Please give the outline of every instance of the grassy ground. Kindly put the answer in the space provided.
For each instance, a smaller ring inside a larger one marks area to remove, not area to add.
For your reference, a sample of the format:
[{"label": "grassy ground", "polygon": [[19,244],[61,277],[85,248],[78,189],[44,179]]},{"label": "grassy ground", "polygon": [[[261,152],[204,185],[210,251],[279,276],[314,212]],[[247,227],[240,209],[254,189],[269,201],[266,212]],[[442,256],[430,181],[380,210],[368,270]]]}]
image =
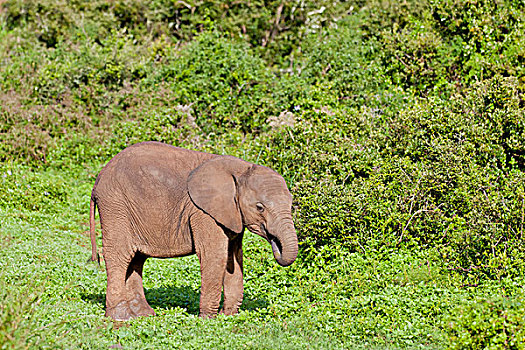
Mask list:
[{"label": "grassy ground", "polygon": [[[468,306],[503,297],[512,302],[522,300],[524,279],[519,278],[468,286],[457,272],[447,270],[430,251],[414,252],[394,249],[365,253],[350,252],[344,247],[336,245],[318,248],[302,243],[298,260],[288,268],[281,268],[273,260],[270,247],[254,234],[247,234],[245,240],[245,298],[240,315],[206,320],[197,318],[200,284],[199,265],[195,256],[167,260],[149,259],[144,270],[146,297],[157,313],[157,317],[141,318],[125,323],[112,322],[104,317],[105,277],[104,267],[87,261],[90,255],[87,221],[87,211],[92,180],[88,171],[70,172],[54,172],[35,173],[32,182],[37,178],[53,183],[59,183],[67,189],[68,199],[64,204],[43,208],[40,212],[2,208],[0,227],[3,247],[0,252],[1,322],[0,336],[6,349],[30,346],[58,348],[105,348],[118,344],[127,349],[168,348],[250,348],[279,349],[318,348],[444,348],[454,345],[448,341],[454,326],[450,317],[464,312],[458,305]],[[22,180],[27,169],[14,167],[2,174],[3,179],[20,176]]]}]

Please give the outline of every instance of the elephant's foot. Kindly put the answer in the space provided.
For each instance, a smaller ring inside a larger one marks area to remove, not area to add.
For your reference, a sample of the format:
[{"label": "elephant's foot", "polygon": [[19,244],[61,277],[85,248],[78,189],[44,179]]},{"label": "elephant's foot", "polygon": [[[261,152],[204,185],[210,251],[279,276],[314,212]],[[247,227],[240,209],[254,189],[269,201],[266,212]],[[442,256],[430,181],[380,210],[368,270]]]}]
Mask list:
[{"label": "elephant's foot", "polygon": [[107,308],[105,315],[117,321],[127,321],[133,318],[144,316],[154,316],[155,314],[154,310],[148,305],[146,301],[138,298],[128,301],[124,301],[120,302],[117,306],[111,308]]},{"label": "elephant's foot", "polygon": [[129,305],[134,317],[145,316],[155,316],[155,312],[154,311],[146,301],[142,299],[137,298],[130,301],[129,300]]},{"label": "elephant's foot", "polygon": [[123,301],[119,303],[114,307],[108,308],[106,310],[105,316],[111,318],[116,321],[127,321],[134,317],[136,317],[132,311],[127,301]]},{"label": "elephant's foot", "polygon": [[227,316],[234,315],[238,313],[238,307],[236,308],[230,308],[226,307],[228,308],[223,308],[220,312],[220,314],[223,314]]},{"label": "elephant's foot", "polygon": [[201,311],[200,310],[199,315],[200,318],[209,319],[215,318],[217,316],[217,312],[205,312]]}]

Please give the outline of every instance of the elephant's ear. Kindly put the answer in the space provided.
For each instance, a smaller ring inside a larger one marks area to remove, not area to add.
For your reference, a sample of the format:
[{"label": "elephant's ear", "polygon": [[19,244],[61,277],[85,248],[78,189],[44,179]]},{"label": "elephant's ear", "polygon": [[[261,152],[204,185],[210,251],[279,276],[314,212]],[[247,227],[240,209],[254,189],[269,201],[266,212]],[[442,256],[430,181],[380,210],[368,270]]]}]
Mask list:
[{"label": "elephant's ear", "polygon": [[240,175],[249,168],[251,164],[235,157],[225,156],[219,156],[202,164],[191,172],[188,178],[188,191],[191,198],[195,205],[211,216],[219,223],[230,230],[236,233],[241,233],[243,226],[242,219],[236,196],[237,192],[235,177]]}]

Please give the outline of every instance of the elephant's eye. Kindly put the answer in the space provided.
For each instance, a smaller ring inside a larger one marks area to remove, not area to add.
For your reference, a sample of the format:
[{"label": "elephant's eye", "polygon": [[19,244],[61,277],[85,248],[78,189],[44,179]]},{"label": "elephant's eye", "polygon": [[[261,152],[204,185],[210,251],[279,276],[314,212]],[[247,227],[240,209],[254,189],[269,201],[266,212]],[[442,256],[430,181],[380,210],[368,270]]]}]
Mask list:
[{"label": "elephant's eye", "polygon": [[261,203],[257,203],[256,206],[257,210],[262,213],[263,211],[264,213],[264,207]]}]

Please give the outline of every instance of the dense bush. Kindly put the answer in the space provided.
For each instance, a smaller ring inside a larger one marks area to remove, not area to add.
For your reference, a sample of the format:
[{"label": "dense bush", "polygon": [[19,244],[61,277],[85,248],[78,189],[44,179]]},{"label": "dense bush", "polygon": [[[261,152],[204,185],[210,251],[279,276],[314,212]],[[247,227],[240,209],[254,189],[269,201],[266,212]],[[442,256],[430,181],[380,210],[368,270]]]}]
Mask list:
[{"label": "dense bush", "polygon": [[32,173],[29,169],[22,167],[16,167],[6,166],[0,176],[1,176],[0,185],[0,191],[4,194],[0,199],[0,206],[14,208],[18,210],[25,210],[49,212],[58,212],[68,199],[68,194],[63,182],[60,178],[53,177],[53,181],[49,181],[47,174]]},{"label": "dense bush", "polygon": [[170,85],[175,101],[182,105],[191,105],[197,114],[195,122],[207,133],[214,132],[222,132],[223,128],[237,127],[246,132],[256,132],[265,122],[265,118],[268,114],[267,109],[274,108],[270,103],[272,78],[262,59],[253,55],[246,44],[233,42],[213,33],[202,34],[194,43],[188,45],[181,54],[171,56],[155,76],[155,81],[161,81],[166,82]]},{"label": "dense bush", "polygon": [[376,6],[369,6],[364,8],[367,18],[361,26],[366,36],[377,39],[382,50],[376,56],[381,60],[387,75],[393,83],[411,90],[418,95],[426,95],[433,90],[447,92],[452,88],[467,87],[471,84],[496,75],[523,77],[524,43],[525,24],[523,14],[524,6],[523,2],[506,0],[496,1],[472,0],[456,1],[403,2],[382,2]]},{"label": "dense bush", "polygon": [[523,327],[524,322],[523,317],[523,299],[513,300],[512,301],[505,298],[496,298],[491,300],[482,299],[478,299],[467,305],[463,305],[455,309],[453,315],[449,318],[447,326],[448,335],[451,349],[523,349],[525,341],[525,331]]},{"label": "dense bush", "polygon": [[146,2],[135,0],[121,0],[109,2],[101,0],[68,2],[64,1],[41,0],[37,1],[8,1],[4,4],[7,29],[16,30],[23,28],[29,30],[30,36],[48,47],[54,47],[62,41],[76,40],[74,36],[87,37],[96,41],[101,41],[114,31],[125,31],[145,41],[168,36],[170,41],[188,41],[198,33],[208,30],[211,25],[230,36],[241,38],[253,47],[260,48],[263,56],[272,62],[279,63],[287,63],[284,58],[293,53],[303,38],[309,34],[318,32],[325,27],[330,27],[356,7],[361,5],[363,1],[329,1],[325,0],[311,1],[252,1],[248,2],[228,1],[178,2],[163,0]]}]

